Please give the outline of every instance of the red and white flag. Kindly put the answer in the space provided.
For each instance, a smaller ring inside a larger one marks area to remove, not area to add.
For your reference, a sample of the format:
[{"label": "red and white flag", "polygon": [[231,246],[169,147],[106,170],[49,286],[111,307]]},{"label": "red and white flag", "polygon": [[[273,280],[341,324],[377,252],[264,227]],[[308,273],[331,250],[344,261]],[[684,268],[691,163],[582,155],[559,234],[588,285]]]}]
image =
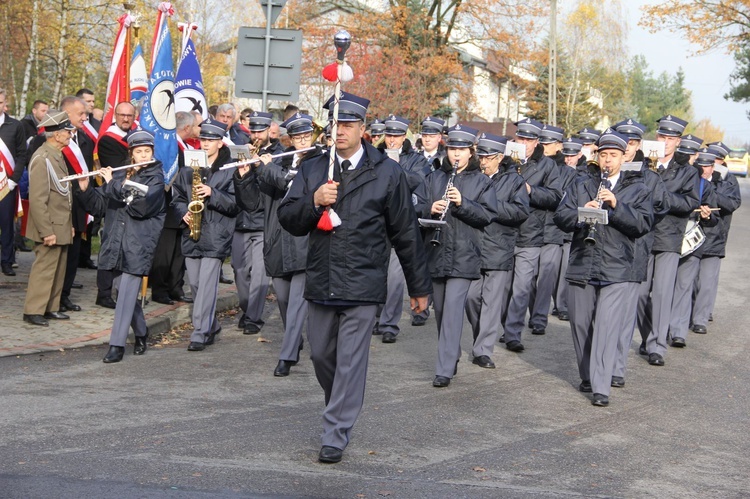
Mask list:
[{"label": "red and white flag", "polygon": [[128,69],[130,62],[128,55],[129,33],[129,28],[134,19],[130,14],[123,14],[118,20],[120,26],[115,41],[108,80],[104,114],[100,130],[107,130],[113,121],[114,109],[119,102],[130,101],[130,84],[128,76]]}]

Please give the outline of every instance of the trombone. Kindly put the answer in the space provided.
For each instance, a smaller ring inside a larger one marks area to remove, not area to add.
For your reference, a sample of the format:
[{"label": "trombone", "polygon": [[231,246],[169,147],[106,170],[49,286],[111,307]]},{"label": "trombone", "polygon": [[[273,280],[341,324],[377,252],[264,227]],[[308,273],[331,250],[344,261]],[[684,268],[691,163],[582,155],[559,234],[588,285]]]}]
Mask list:
[{"label": "trombone", "polygon": [[[101,170],[94,170],[87,173],[80,174],[67,176],[60,179],[60,182],[67,182],[80,179],[94,176],[101,175]],[[140,166],[145,166],[150,165],[156,163],[156,160],[150,160],[150,161],[139,163],[121,166],[112,168],[112,172],[128,169]]]}]

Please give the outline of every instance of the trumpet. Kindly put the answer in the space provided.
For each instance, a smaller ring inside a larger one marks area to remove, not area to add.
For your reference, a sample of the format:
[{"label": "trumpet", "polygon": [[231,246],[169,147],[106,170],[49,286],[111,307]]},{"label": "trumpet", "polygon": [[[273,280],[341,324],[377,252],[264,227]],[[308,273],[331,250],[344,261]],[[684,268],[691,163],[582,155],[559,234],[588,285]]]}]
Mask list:
[{"label": "trumpet", "polygon": [[[597,223],[596,219],[588,225],[588,231],[587,235],[584,239],[585,243],[592,246],[596,245]],[[598,204],[598,209],[602,209],[603,201],[601,198],[601,194],[604,189],[606,189],[605,185],[604,185],[609,175],[609,169],[606,169],[601,172],[601,181],[599,187],[597,191],[596,200]]]},{"label": "trumpet", "polygon": [[448,200],[448,192],[453,186],[459,163],[458,159],[453,166],[442,200],[446,201],[446,204],[440,215],[439,220],[442,224],[437,226],[435,229],[432,240],[429,242],[434,246],[441,246],[442,225],[446,222],[444,220],[448,210],[450,203]]},{"label": "trumpet", "polygon": [[[84,178],[101,175],[101,170],[95,170],[87,173],[80,174],[67,176],[60,179],[60,182],[67,182]],[[135,167],[141,166],[145,166],[150,165],[156,163],[156,160],[150,160],[150,161],[139,163],[115,167],[111,169],[113,172],[127,169],[131,169]]]}]

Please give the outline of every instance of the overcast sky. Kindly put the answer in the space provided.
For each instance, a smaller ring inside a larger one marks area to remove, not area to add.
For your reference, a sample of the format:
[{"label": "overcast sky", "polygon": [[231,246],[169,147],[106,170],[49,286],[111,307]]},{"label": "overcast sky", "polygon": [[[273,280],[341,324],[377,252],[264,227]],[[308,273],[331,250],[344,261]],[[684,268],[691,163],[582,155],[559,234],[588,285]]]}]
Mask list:
[{"label": "overcast sky", "polygon": [[722,96],[730,90],[729,77],[734,68],[734,58],[721,51],[715,51],[707,55],[690,57],[690,53],[695,51],[696,47],[690,45],[680,35],[664,31],[652,34],[637,25],[641,15],[640,6],[661,3],[654,0],[628,0],[623,2],[628,13],[629,23],[629,38],[630,56],[643,54],[655,75],[663,71],[674,74],[680,66],[684,69],[686,80],[686,87],[691,91],[694,110],[694,121],[706,117],[725,130],[725,141],[732,145],[737,145],[750,141],[750,121],[747,117],[746,112],[750,106],[725,100]]}]

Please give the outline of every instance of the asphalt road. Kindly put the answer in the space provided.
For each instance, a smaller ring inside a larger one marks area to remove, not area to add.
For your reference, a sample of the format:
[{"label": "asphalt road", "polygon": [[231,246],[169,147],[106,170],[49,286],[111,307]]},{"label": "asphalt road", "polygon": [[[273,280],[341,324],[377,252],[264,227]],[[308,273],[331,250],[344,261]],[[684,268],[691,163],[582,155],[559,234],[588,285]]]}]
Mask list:
[{"label": "asphalt road", "polygon": [[[133,358],[131,346],[122,364],[103,365],[105,346],[0,359],[0,498],[66,497],[221,497],[481,498],[512,497],[750,497],[750,377],[747,297],[750,293],[750,266],[744,254],[750,243],[749,206],[737,212],[730,237],[730,256],[724,261],[718,302],[708,335],[689,334],[686,349],[668,351],[665,368],[651,367],[632,350],[626,387],[613,390],[609,408],[596,408],[580,392],[568,325],[551,318],[547,336],[523,335],[527,350],[520,355],[498,348],[495,353],[496,371],[473,367],[465,354],[449,389],[432,388],[437,337],[433,318],[423,328],[411,328],[406,320],[397,344],[385,345],[373,339],[365,405],[342,463],[327,466],[317,463],[323,397],[307,355],[286,379],[272,377],[282,330],[275,310],[262,335],[269,343],[244,335],[227,321],[220,342],[201,353],[186,352],[186,343],[149,350],[145,356]],[[742,181],[744,199],[748,200],[750,182]]]}]

